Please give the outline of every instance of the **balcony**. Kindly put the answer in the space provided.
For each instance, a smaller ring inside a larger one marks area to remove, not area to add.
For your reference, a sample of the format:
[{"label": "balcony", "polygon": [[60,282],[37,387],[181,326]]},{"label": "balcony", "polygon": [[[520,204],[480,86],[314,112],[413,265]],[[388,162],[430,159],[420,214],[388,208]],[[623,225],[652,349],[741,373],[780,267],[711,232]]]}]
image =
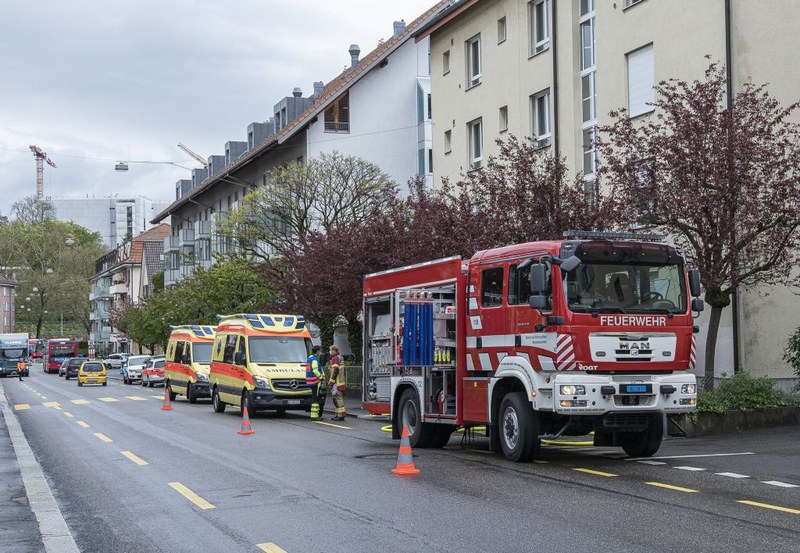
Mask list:
[{"label": "balcony", "polygon": [[212,230],[212,225],[211,221],[199,221],[195,223],[195,238],[199,240],[202,239],[206,239],[210,238]]},{"label": "balcony", "polygon": [[115,284],[110,287],[109,291],[111,295],[124,294],[128,294],[128,284],[124,282]]},{"label": "balcony", "polygon": [[179,247],[179,236],[169,236],[164,238],[164,252],[178,251]]},{"label": "balcony", "polygon": [[209,269],[213,264],[213,260],[209,259],[200,259],[202,260],[198,260],[197,264],[204,269]]},{"label": "balcony", "polygon": [[179,231],[179,246],[194,245],[194,229],[183,229]]},{"label": "balcony", "polygon": [[164,284],[166,287],[173,286],[177,284],[181,278],[179,269],[166,269],[164,275]]}]

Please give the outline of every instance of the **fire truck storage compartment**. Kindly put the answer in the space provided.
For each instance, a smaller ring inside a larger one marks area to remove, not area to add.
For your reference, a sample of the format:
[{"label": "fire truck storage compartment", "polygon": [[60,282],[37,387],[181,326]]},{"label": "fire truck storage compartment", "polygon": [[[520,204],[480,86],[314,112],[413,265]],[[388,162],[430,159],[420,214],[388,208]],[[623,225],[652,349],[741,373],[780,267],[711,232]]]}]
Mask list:
[{"label": "fire truck storage compartment", "polygon": [[450,368],[440,367],[431,367],[426,369],[426,389],[429,393],[427,399],[425,410],[425,415],[433,415],[456,416],[456,374],[454,366]]},{"label": "fire truck storage compartment", "polygon": [[463,416],[464,422],[487,423],[489,419],[488,412],[488,392],[489,378],[466,378],[462,380],[463,390]]},{"label": "fire truck storage compartment", "polygon": [[363,400],[367,402],[381,402],[388,403],[390,399],[390,379],[391,367],[396,361],[394,351],[392,296],[383,296],[368,301],[366,305],[366,316],[365,331],[368,337],[367,349],[365,356],[367,369],[364,373],[364,380],[363,384],[364,396]]}]

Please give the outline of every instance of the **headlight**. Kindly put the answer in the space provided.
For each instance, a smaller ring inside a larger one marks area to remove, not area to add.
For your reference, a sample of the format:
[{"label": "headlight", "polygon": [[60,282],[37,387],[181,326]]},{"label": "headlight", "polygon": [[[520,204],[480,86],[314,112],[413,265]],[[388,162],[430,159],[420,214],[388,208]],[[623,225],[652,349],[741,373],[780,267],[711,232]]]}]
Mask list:
[{"label": "headlight", "polygon": [[255,376],[254,379],[255,387],[258,388],[269,389],[269,384],[267,379],[262,377]]},{"label": "headlight", "polygon": [[681,388],[681,393],[684,394],[695,394],[696,392],[696,385],[694,384],[683,384]]},{"label": "headlight", "polygon": [[560,385],[560,391],[561,395],[585,395],[585,386],[581,385]]},{"label": "headlight", "polygon": [[199,373],[195,373],[196,379],[199,382],[208,382],[208,379],[206,375],[198,372]]}]

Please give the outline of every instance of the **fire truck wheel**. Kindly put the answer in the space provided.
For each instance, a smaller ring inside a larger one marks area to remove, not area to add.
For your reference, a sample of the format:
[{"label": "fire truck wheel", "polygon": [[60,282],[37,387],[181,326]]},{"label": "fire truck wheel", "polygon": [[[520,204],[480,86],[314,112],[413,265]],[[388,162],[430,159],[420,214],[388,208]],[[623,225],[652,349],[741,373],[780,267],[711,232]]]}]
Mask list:
[{"label": "fire truck wheel", "polygon": [[538,415],[534,412],[531,405],[527,400],[525,392],[513,392],[506,395],[501,402],[499,420],[500,440],[502,449],[506,458],[515,462],[530,461],[538,450],[540,442],[540,423]]},{"label": "fire truck wheel", "polygon": [[437,426],[435,435],[433,439],[430,447],[437,448],[443,447],[447,445],[453,432],[454,427],[450,425],[435,425]]},{"label": "fire truck wheel", "polygon": [[195,404],[197,401],[197,396],[194,387],[190,381],[186,387],[186,395],[187,399],[190,404]]},{"label": "fire truck wheel", "polygon": [[403,425],[408,428],[410,446],[414,447],[425,448],[433,447],[436,436],[436,425],[423,423],[417,394],[415,390],[411,388],[407,388],[402,394],[400,399],[398,411],[400,428],[401,431]]},{"label": "fire truck wheel", "polygon": [[663,435],[663,419],[661,415],[652,415],[648,429],[632,434],[620,439],[620,444],[627,455],[631,457],[649,457],[655,454],[660,447]]},{"label": "fire truck wheel", "polygon": [[226,405],[220,398],[218,390],[215,386],[212,392],[212,402],[213,408],[216,413],[224,413]]}]

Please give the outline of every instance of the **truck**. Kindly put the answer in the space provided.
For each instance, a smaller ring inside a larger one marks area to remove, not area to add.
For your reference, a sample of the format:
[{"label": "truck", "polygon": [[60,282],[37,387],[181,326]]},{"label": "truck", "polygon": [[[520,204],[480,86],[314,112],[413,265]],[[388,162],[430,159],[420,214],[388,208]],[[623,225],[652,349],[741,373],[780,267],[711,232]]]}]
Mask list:
[{"label": "truck", "polygon": [[29,335],[26,333],[5,333],[0,335],[0,376],[3,377],[18,373],[18,369],[17,365],[21,358],[26,364],[26,368],[21,376],[28,376],[29,372],[28,363],[28,345]]},{"label": "truck", "polygon": [[696,407],[696,326],[693,319],[703,308],[698,270],[689,267],[683,249],[654,234],[571,231],[558,240],[532,242],[476,252],[470,259],[451,257],[366,275],[363,280],[364,345],[364,408],[374,414],[390,414],[394,439],[407,427],[412,447],[444,447],[455,429],[484,427],[491,451],[501,451],[510,461],[528,461],[537,453],[542,439],[592,434],[594,445],[620,447],[631,457],[651,457],[660,447],[668,415],[690,412]]}]

